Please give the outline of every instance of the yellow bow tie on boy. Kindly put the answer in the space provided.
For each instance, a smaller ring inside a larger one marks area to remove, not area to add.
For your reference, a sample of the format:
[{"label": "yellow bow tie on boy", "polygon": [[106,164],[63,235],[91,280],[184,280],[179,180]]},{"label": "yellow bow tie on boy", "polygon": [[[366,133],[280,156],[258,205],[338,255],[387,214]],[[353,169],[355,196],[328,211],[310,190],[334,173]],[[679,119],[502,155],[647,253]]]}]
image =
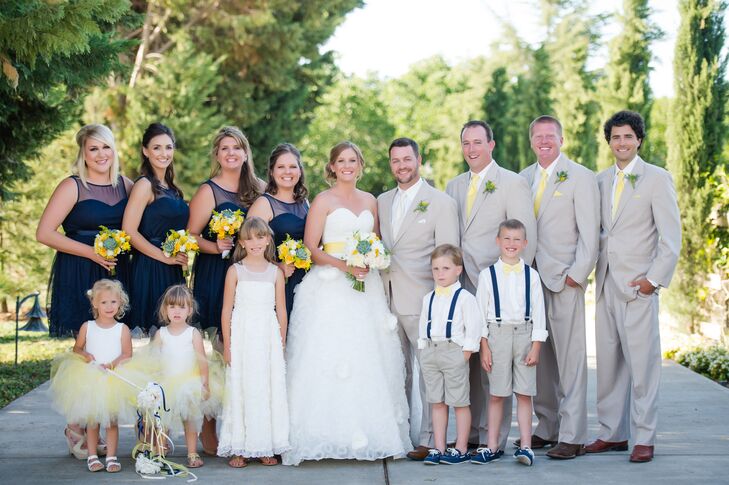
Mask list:
[{"label": "yellow bow tie on boy", "polygon": [[523,269],[523,264],[519,263],[512,265],[505,263],[503,263],[503,272],[508,275],[508,274],[512,273],[516,274],[521,273]]},{"label": "yellow bow tie on boy", "polygon": [[435,292],[436,296],[450,296],[451,294],[451,288],[450,286],[446,287],[438,286],[438,284],[435,288]]}]

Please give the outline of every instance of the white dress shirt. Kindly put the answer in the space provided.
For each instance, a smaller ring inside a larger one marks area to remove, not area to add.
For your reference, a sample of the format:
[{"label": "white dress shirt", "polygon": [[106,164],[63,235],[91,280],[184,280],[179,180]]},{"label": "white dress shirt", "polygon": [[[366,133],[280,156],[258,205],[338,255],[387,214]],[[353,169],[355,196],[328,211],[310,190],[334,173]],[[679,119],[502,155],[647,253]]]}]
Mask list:
[{"label": "white dress shirt", "polygon": [[[475,296],[464,289],[459,294],[451,326],[451,340],[462,347],[464,351],[478,352],[483,324],[483,319]],[[451,293],[446,296],[436,295],[433,299],[431,329],[431,341],[446,341],[446,323],[452,299],[457,289],[462,287],[459,281],[447,287]],[[435,292],[431,291],[423,297],[419,326],[418,349],[426,348],[428,342],[427,333],[428,312],[431,295]]]},{"label": "white dress shirt", "polygon": [[[612,187],[611,208],[611,213],[612,213],[617,185],[618,178],[617,175],[620,170],[616,163],[615,168],[615,175],[613,181]],[[638,157],[636,156],[622,171],[626,176],[631,174],[635,167],[636,163]],[[629,183],[629,180],[625,176],[624,183]]]},{"label": "white dress shirt", "polygon": [[394,197],[393,202],[392,218],[391,220],[393,231],[392,230],[393,236],[397,236],[405,216],[412,206],[413,201],[416,195],[422,186],[423,180],[421,177],[414,185],[403,191],[399,186]]},{"label": "white dress shirt", "polygon": [[488,173],[492,168],[492,167],[496,165],[495,160],[492,159],[490,163],[483,169],[478,173],[470,171],[470,176],[469,183],[475,177],[479,179],[477,188],[478,186],[477,194],[483,191],[482,186],[487,178]]},{"label": "white dress shirt", "polygon": [[532,187],[532,191],[533,197],[536,196],[537,191],[542,177],[542,172],[547,171],[547,176],[546,180],[548,181],[555,169],[558,160],[560,155],[545,169],[540,165],[542,164],[537,163],[537,171],[534,177]]},{"label": "white dress shirt", "polygon": [[[504,274],[504,263],[500,258],[495,264],[495,271],[499,293],[501,324],[524,324],[526,306],[525,293],[524,261],[520,259],[518,264],[523,268],[517,273]],[[546,328],[545,309],[541,281],[536,270],[527,266],[530,273],[530,298],[532,330],[532,341],[545,341],[548,335]],[[482,333],[483,338],[488,338],[488,323],[495,323],[496,319],[494,299],[490,271],[488,267],[480,272],[476,298],[480,308],[485,317]]]}]

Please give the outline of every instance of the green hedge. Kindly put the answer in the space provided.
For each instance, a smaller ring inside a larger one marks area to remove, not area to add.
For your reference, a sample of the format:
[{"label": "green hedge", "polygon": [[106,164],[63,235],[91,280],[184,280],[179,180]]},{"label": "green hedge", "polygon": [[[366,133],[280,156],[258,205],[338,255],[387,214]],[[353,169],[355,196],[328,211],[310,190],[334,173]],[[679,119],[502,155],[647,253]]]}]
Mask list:
[{"label": "green hedge", "polygon": [[684,366],[696,372],[723,383],[729,381],[729,350],[720,346],[714,346],[706,348],[674,349],[664,352],[665,357],[671,359]]}]

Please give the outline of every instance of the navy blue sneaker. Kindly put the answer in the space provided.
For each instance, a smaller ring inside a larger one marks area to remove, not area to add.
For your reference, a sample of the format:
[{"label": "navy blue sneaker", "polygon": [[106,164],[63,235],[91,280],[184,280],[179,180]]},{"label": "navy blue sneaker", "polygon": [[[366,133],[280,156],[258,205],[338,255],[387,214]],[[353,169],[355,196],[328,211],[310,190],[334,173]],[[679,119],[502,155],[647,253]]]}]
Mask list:
[{"label": "navy blue sneaker", "polygon": [[490,462],[495,461],[501,458],[504,454],[503,450],[498,449],[495,453],[489,448],[477,448],[474,454],[471,455],[470,462],[476,464],[486,464]]},{"label": "navy blue sneaker", "polygon": [[470,455],[467,453],[462,453],[456,448],[447,448],[445,453],[441,456],[441,464],[453,465],[468,462],[470,459]]},{"label": "navy blue sneaker", "polygon": [[441,452],[437,449],[430,449],[428,455],[424,458],[423,463],[426,465],[438,465],[441,461],[442,456]]},{"label": "navy blue sneaker", "polygon": [[514,457],[518,462],[527,466],[531,466],[534,462],[535,456],[533,452],[530,448],[526,447],[524,448],[520,448],[515,451]]}]

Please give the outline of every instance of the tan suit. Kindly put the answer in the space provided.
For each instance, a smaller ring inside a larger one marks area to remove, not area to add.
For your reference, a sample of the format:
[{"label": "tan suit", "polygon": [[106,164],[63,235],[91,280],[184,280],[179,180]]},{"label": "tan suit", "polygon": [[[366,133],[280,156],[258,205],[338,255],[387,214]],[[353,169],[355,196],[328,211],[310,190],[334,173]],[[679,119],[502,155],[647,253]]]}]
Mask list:
[{"label": "tan suit", "polygon": [[[538,240],[535,264],[542,279],[547,314],[548,344],[542,347],[537,372],[537,394],[534,399],[534,409],[539,421],[534,434],[546,440],[575,444],[585,444],[587,436],[587,414],[586,409],[587,375],[585,323],[585,291],[588,277],[596,263],[599,241],[600,198],[595,173],[560,154],[546,184],[537,215]],[[541,177],[538,162],[521,171],[533,190],[535,180]],[[575,288],[566,285],[565,280],[568,275],[581,286]],[[566,180],[559,181],[559,173],[566,174]]]},{"label": "tan suit", "polygon": [[[466,172],[456,177],[447,184],[446,193],[455,199],[458,204],[461,240],[461,245],[464,255],[464,269],[463,284],[466,289],[475,294],[480,272],[496,262],[500,255],[500,250],[495,241],[500,223],[508,219],[518,219],[525,225],[529,242],[521,258],[528,264],[532,263],[537,248],[537,232],[530,190],[524,178],[500,166],[492,159],[494,166],[490,168],[480,185],[470,215],[466,215],[466,200],[470,179],[470,172]],[[479,356],[473,354],[470,364],[472,428],[469,442],[487,443],[487,404],[489,395],[487,374],[481,369]],[[500,433],[500,447],[504,449],[511,425],[512,403],[509,397],[504,404],[504,416]],[[485,190],[487,181],[491,181],[495,188],[491,193]]]},{"label": "tan suit", "polygon": [[[393,235],[392,218],[393,203],[398,188],[382,193],[377,200],[381,234],[384,245],[391,251],[391,264],[388,270],[381,273],[391,312],[398,318],[400,335],[407,373],[406,381],[408,401],[412,409],[412,389],[413,361],[417,356],[418,326],[423,297],[434,288],[430,259],[430,255],[437,245],[447,244],[459,245],[458,214],[455,202],[451,197],[423,182],[402,221],[397,235]],[[434,447],[430,414],[430,407],[425,399],[425,387],[421,375],[419,384],[420,396],[423,410],[420,429],[411,428],[411,440],[418,445]],[[417,208],[425,204],[427,208],[423,211]]]},{"label": "tan suit", "polygon": [[597,177],[601,198],[601,217],[600,250],[596,270],[597,401],[598,417],[600,424],[599,439],[611,442],[629,440],[631,421],[635,429],[634,444],[654,445],[657,417],[657,403],[661,364],[658,313],[658,293],[647,296],[638,293],[638,287],[629,286],[630,282],[642,278],[647,278],[661,287],[669,286],[677,261],[681,245],[681,225],[675,190],[670,174],[663,169],[647,163],[638,157],[632,173],[636,177],[634,185],[626,177],[623,191],[614,218],[612,212],[613,183],[617,173],[615,165],[603,171]]}]

